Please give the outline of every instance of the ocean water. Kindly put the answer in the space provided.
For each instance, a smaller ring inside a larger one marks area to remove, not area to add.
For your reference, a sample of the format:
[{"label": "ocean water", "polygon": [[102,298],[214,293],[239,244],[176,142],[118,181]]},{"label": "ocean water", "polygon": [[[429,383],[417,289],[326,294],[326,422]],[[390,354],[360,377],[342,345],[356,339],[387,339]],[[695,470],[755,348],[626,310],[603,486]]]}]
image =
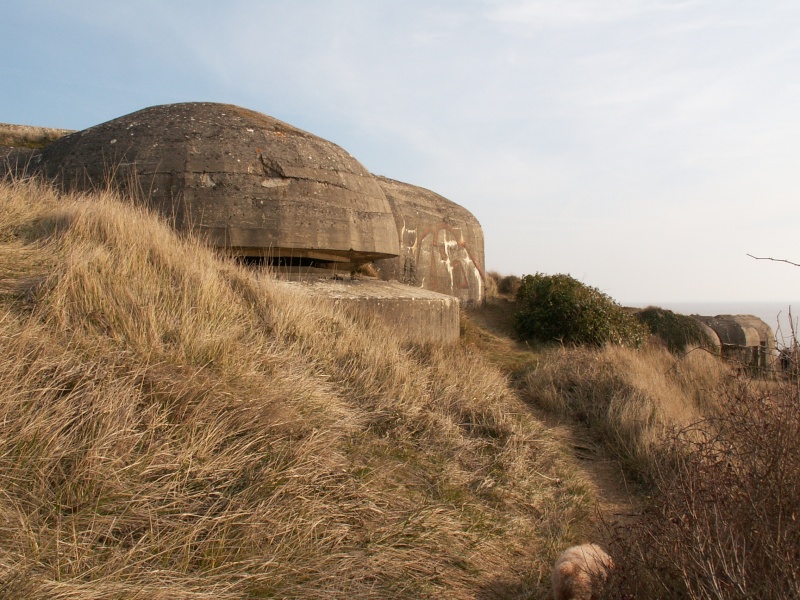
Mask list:
[{"label": "ocean water", "polygon": [[727,314],[749,314],[759,317],[773,329],[779,347],[787,345],[791,339],[792,329],[790,325],[789,314],[790,309],[795,332],[800,336],[800,301],[788,302],[676,302],[641,304],[633,304],[632,306],[643,308],[650,305],[658,306],[681,314],[690,315],[694,314],[706,316],[713,316]]}]

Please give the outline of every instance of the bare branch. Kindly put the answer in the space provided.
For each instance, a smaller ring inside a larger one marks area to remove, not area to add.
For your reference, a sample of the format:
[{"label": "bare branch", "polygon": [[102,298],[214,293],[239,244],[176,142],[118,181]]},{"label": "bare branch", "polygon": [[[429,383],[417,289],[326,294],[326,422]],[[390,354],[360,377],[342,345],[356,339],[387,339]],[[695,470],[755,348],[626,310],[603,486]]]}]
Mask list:
[{"label": "bare branch", "polygon": [[794,266],[800,267],[800,264],[784,259],[779,259],[768,257],[759,257],[749,254],[746,255],[757,260],[767,260],[777,262],[782,262],[787,263]]}]

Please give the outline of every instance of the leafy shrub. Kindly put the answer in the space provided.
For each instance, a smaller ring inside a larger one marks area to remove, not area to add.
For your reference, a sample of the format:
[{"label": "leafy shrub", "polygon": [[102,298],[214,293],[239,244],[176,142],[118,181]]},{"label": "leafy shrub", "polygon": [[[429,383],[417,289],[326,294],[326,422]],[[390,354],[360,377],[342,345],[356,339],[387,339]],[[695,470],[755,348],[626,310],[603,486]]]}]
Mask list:
[{"label": "leafy shrub", "polygon": [[521,309],[515,316],[515,329],[521,337],[541,341],[558,341],[569,344],[580,344],[601,345],[609,343],[638,347],[647,339],[647,328],[607,295],[595,288],[582,283],[566,274],[548,275],[538,274],[523,276],[516,296]]},{"label": "leafy shrub", "polygon": [[503,294],[511,295],[515,295],[520,287],[521,281],[520,277],[513,275],[509,275],[501,278],[498,282],[498,291]]},{"label": "leafy shrub", "polygon": [[695,319],[689,316],[678,314],[666,309],[650,306],[638,312],[636,316],[639,321],[646,325],[651,334],[657,336],[664,341],[671,353],[684,353],[689,346],[697,346],[708,348],[712,347],[711,341],[699,322]]}]

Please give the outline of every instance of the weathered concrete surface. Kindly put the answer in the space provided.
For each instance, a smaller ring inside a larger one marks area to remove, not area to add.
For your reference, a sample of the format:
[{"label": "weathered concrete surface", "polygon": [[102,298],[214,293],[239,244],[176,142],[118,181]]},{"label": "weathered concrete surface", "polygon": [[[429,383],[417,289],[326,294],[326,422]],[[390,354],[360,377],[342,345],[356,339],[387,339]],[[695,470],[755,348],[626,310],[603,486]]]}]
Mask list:
[{"label": "weathered concrete surface", "polygon": [[0,179],[8,175],[15,177],[24,177],[30,171],[35,171],[41,160],[41,151],[36,149],[21,147],[8,147],[0,146]]},{"label": "weathered concrete surface", "polygon": [[759,338],[759,345],[754,357],[759,367],[764,368],[772,368],[775,364],[778,358],[775,336],[770,326],[761,319],[752,315],[736,315],[736,319],[742,326],[756,331]]},{"label": "weathered concrete surface", "polygon": [[230,105],[211,103],[184,103],[151,107],[60,138],[42,151],[44,173],[68,188],[88,189],[112,181],[120,187],[136,186],[156,209],[173,221],[178,230],[197,232],[212,244],[238,256],[279,257],[286,261],[304,261],[305,265],[334,263],[357,264],[399,254],[399,248],[391,209],[379,185],[366,169],[339,146],[261,113]]},{"label": "weathered concrete surface", "polygon": [[713,347],[713,351],[717,354],[721,354],[722,349],[722,345],[719,337],[717,333],[703,321],[699,319],[696,319],[700,326],[703,332],[707,337]]},{"label": "weathered concrete surface", "polygon": [[74,130],[48,128],[42,127],[12,124],[0,123],[0,146],[39,149],[43,148],[53,141],[72,132]]},{"label": "weathered concrete surface", "polygon": [[457,297],[467,305],[483,303],[485,292],[484,239],[480,223],[468,210],[436,193],[423,188],[383,177],[376,177],[385,194],[394,215],[400,249],[399,257],[377,261],[375,265],[382,279],[399,281],[406,284]]},{"label": "weathered concrete surface", "polygon": [[774,367],[777,356],[775,350],[776,346],[774,334],[768,324],[756,316],[750,315],[731,315],[701,316],[695,315],[695,318],[713,330],[720,342],[721,353],[723,357],[737,361],[746,366],[767,369]]},{"label": "weathered concrete surface", "polygon": [[406,342],[418,344],[430,343],[445,344],[457,342],[460,334],[459,317],[459,300],[451,296],[411,287],[395,281],[365,280],[341,280],[310,278],[297,281],[286,281],[287,284],[304,289],[308,293],[319,296],[378,317],[390,325],[399,337]]}]

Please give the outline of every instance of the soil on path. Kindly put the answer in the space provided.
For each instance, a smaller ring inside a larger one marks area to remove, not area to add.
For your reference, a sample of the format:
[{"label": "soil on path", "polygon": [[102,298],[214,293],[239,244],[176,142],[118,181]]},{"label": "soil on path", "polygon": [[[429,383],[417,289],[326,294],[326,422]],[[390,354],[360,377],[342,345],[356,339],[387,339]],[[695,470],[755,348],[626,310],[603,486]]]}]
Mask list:
[{"label": "soil on path", "polygon": [[[596,514],[592,541],[611,542],[607,538],[612,532],[636,519],[641,511],[641,491],[627,479],[619,462],[601,445],[595,441],[587,427],[581,423],[543,410],[529,404],[530,409],[538,419],[549,427],[553,433],[575,457],[576,464],[592,487],[596,498]],[[489,359],[512,377],[528,366],[536,363],[536,348],[515,339],[513,332],[513,315],[516,309],[512,300],[503,297],[494,299],[481,308],[468,311],[462,323],[463,338],[466,344],[475,346]]]},{"label": "soil on path", "polygon": [[596,515],[592,541],[609,542],[607,536],[620,527],[624,527],[641,514],[641,491],[637,489],[637,485],[629,480],[619,462],[606,451],[602,446],[592,439],[590,432],[582,424],[532,408],[532,410],[539,420],[547,425],[553,433],[575,457],[577,465],[591,485],[596,499]]}]

